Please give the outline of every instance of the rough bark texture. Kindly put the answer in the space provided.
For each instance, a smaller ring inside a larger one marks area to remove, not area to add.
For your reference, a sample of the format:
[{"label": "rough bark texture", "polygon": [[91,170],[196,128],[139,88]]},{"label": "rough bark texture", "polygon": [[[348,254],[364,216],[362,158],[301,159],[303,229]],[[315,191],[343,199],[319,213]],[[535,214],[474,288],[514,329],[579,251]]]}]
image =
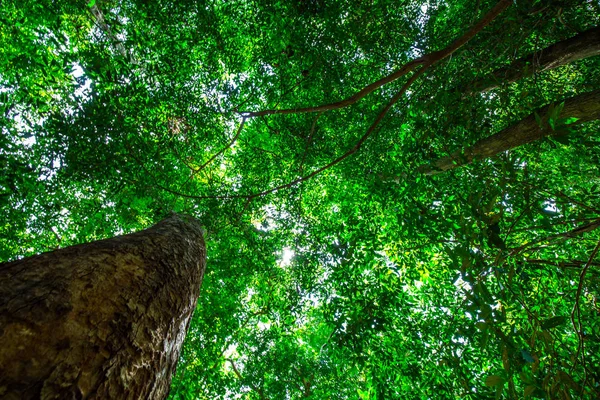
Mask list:
[{"label": "rough bark texture", "polygon": [[541,50],[528,55],[517,60],[507,67],[496,70],[488,76],[483,79],[473,82],[467,87],[459,90],[463,93],[470,94],[488,91],[501,85],[511,83],[528,76],[547,70],[553,69],[570,63],[579,60],[595,56],[600,55],[600,27],[594,27],[567,40],[559,42]]},{"label": "rough bark texture", "polygon": [[[432,164],[422,166],[418,169],[427,176],[441,173],[469,163],[476,159],[483,159],[513,148],[529,143],[547,136],[558,135],[562,133],[560,129],[552,130],[547,123],[547,117],[543,121],[543,130],[535,119],[535,113],[531,115],[512,126],[477,142],[471,147],[457,151],[446,157],[440,158]],[[600,89],[592,92],[579,95],[566,100],[559,118],[570,117],[578,118],[579,123],[600,119]],[[538,110],[537,114],[543,117],[548,114],[549,106]]]},{"label": "rough bark texture", "polygon": [[101,241],[79,245],[0,265],[0,399],[162,399],[166,397],[184,338],[196,304],[205,266],[206,252],[199,223],[190,217],[173,215],[145,231]]}]

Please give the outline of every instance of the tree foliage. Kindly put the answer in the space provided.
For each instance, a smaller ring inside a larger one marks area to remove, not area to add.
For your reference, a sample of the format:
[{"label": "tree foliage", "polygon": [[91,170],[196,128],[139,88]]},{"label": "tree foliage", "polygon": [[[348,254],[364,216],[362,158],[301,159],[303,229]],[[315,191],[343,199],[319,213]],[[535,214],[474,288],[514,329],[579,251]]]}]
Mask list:
[{"label": "tree foliage", "polygon": [[[180,1],[96,0],[86,2],[3,1],[0,17],[0,164],[6,172],[0,176],[0,259],[10,259],[144,228],[173,211],[193,215],[202,221],[207,231],[208,262],[204,283],[171,392],[173,399],[234,398],[422,399],[435,398],[599,398],[600,368],[599,268],[600,180],[598,27],[600,6],[593,0],[442,1],[390,0],[355,1],[293,0]],[[497,151],[476,153],[478,147],[507,133]],[[516,140],[522,126],[535,134],[531,141]]]}]

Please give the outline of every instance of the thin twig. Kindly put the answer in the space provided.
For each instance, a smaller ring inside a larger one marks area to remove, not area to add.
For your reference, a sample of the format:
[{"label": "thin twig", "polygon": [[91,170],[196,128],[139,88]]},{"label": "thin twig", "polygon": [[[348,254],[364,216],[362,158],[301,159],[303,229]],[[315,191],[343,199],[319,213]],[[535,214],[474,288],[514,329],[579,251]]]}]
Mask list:
[{"label": "thin twig", "polygon": [[[304,78],[297,80],[297,82],[288,89],[283,91],[283,93],[279,96],[280,100],[292,92],[304,82],[308,79],[307,78]],[[279,101],[275,104],[275,108],[276,107],[279,105]]]},{"label": "thin twig", "polygon": [[548,196],[555,197],[561,197],[567,200],[571,203],[579,206],[588,210],[596,213],[600,213],[600,210],[586,204],[585,204],[578,200],[566,194],[562,191],[557,192],[559,193],[554,193],[546,189],[540,187],[532,183],[524,182],[522,183],[526,185],[535,190],[546,193]]},{"label": "thin twig", "polygon": [[582,362],[585,372],[585,378],[582,387],[584,387],[587,380],[587,371],[585,367],[584,336],[581,319],[580,298],[583,287],[586,274],[600,248],[600,239],[591,254],[588,261],[581,271],[577,291],[575,297],[575,303],[570,317],[573,327],[578,338],[578,343],[577,352],[575,358],[575,362],[572,368],[574,369],[581,353]]},{"label": "thin twig", "polygon": [[559,191],[558,196],[566,199],[572,203],[578,205],[583,208],[587,209],[596,213],[600,213],[600,210],[597,209],[591,206],[589,206],[567,195],[561,191]]},{"label": "thin twig", "polygon": [[104,15],[96,3],[92,6],[87,8],[91,15],[93,16],[94,22],[100,31],[104,32],[113,43],[117,50],[121,55],[125,59],[132,64],[138,64],[134,56],[130,55],[116,35],[112,31],[110,27],[105,21]]},{"label": "thin twig", "polygon": [[[579,218],[570,220],[560,221],[551,221],[549,225],[553,226],[562,225],[567,225],[579,222],[596,220],[600,218],[600,216],[593,216],[595,217]],[[534,226],[530,226],[513,230],[512,233],[521,232],[529,232],[533,230],[544,229],[548,229],[548,225],[545,226],[541,225]],[[508,237],[508,232],[507,235]]]},{"label": "thin twig", "polygon": [[[233,360],[231,359],[226,359],[232,366],[234,372],[238,379],[243,380],[243,378],[241,374],[237,368]],[[265,399],[266,398],[261,388],[251,383],[249,383],[250,387],[258,393],[261,399]]]},{"label": "thin twig", "polygon": [[299,168],[300,173],[304,172],[303,171],[303,167],[309,147],[312,142],[312,138],[315,131],[316,125],[320,116],[323,114],[319,113],[315,118],[312,125],[311,130],[306,141],[305,149]]},{"label": "thin twig", "polygon": [[[222,347],[220,352],[212,366],[208,368],[202,380],[203,383],[208,377],[208,372],[214,370],[220,363],[223,356],[227,350],[230,346],[232,342],[236,337],[237,334],[243,330],[252,319],[253,317],[263,315],[267,313],[267,308],[265,308],[247,316],[245,319],[236,330],[225,343]],[[185,370],[184,375],[185,377]]]},{"label": "thin twig", "polygon": [[234,144],[238,138],[242,130],[246,120],[246,117],[243,117],[238,129],[234,136],[232,138],[230,142],[220,151],[216,153],[207,161],[201,166],[193,171],[196,173],[200,172],[220,155],[222,154]]}]

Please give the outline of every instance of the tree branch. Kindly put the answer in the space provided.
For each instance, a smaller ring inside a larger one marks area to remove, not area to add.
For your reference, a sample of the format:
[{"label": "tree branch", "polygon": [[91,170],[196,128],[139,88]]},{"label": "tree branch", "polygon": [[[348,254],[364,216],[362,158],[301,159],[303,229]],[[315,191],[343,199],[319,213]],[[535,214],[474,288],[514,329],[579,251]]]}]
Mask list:
[{"label": "tree branch", "polygon": [[[475,160],[480,160],[537,140],[547,136],[556,136],[561,134],[561,130],[553,130],[548,126],[541,127],[536,120],[535,113],[543,117],[548,114],[551,105],[547,105],[514,125],[503,130],[493,135],[478,141],[472,146],[465,149],[455,151],[451,155],[441,158],[429,165],[422,165],[418,170],[426,175],[435,175],[470,163]],[[577,124],[594,120],[600,119],[600,90],[591,91],[565,100],[561,115],[577,118]]]},{"label": "tree branch", "polygon": [[566,238],[573,238],[585,233],[592,231],[600,227],[600,219],[597,219],[589,223],[581,226],[569,231],[556,234],[543,238],[532,241],[514,249],[510,252],[511,256],[517,254],[529,247],[542,242],[546,242],[565,237]]},{"label": "tree branch", "polygon": [[[582,363],[585,369],[585,356],[582,352],[584,349],[584,333],[582,327],[580,306],[579,302],[585,278],[585,276],[597,253],[600,248],[600,239],[592,252],[587,263],[583,268],[580,274],[579,281],[575,298],[575,303],[570,316],[573,327],[578,337],[578,344],[577,353],[575,357],[575,364],[577,361],[580,354],[582,354]],[[587,370],[586,372],[586,381],[587,379]]]},{"label": "tree branch", "polygon": [[234,144],[238,138],[242,130],[246,120],[246,117],[243,117],[239,127],[237,131],[228,144],[220,151],[216,153],[207,161],[202,165],[196,169],[195,168],[194,173],[197,173],[201,171],[213,161],[220,155],[222,154]]},{"label": "tree branch", "polygon": [[421,68],[410,78],[400,90],[381,111],[363,136],[357,141],[355,145],[343,154],[331,162],[304,176],[298,178],[290,182],[264,191],[251,194],[229,195],[210,195],[204,196],[190,195],[182,193],[178,193],[163,187],[161,189],[169,191],[170,193],[177,194],[183,197],[198,199],[229,199],[244,198],[249,200],[285,189],[290,188],[297,184],[308,180],[328,169],[341,162],[351,155],[355,153],[361,148],[363,143],[372,135],[379,124],[392,107],[406,91],[410,86],[425,70],[425,68]]},{"label": "tree branch", "polygon": [[430,53],[415,59],[405,64],[394,72],[368,85],[353,95],[343,100],[336,102],[313,107],[309,107],[277,110],[277,109],[257,111],[256,112],[246,111],[238,112],[245,117],[253,117],[278,114],[291,114],[321,112],[339,109],[347,107],[357,102],[369,94],[388,83],[392,82],[412,71],[419,66],[426,68],[440,61],[449,56],[465,44],[479,32],[493,21],[501,13],[513,3],[509,0],[500,0],[483,18],[466,33],[444,49]]},{"label": "tree branch", "polygon": [[508,66],[495,70],[485,77],[481,79],[474,81],[461,88],[455,90],[467,94],[472,94],[489,91],[499,86],[500,84],[511,83],[534,74],[559,67],[575,61],[595,56],[600,55],[600,27],[594,27],[571,38],[551,45],[541,50],[529,54],[515,61]]},{"label": "tree branch", "polygon": [[[580,269],[587,264],[586,262],[577,260],[569,261],[555,261],[540,259],[532,259],[526,258],[525,261],[518,261],[518,263],[523,264],[538,264],[555,266],[561,268],[569,268]],[[600,263],[596,263],[598,262],[589,264],[592,265],[599,266],[600,264]]]},{"label": "tree branch", "polygon": [[[231,365],[235,374],[238,378],[238,379],[243,380],[243,378],[241,374],[237,368],[236,365],[232,359],[226,359]],[[263,392],[260,387],[258,387],[250,382],[250,387],[260,395],[258,396],[262,399],[266,399]]]},{"label": "tree branch", "polygon": [[336,102],[314,107],[310,107],[289,109],[279,109],[265,110],[254,112],[243,111],[239,113],[245,117],[253,117],[280,114],[292,114],[307,113],[322,112],[344,108],[357,102],[372,92],[384,85],[398,79],[413,70],[420,65],[425,64],[425,59],[422,57],[403,65],[400,69],[389,75],[367,86],[353,95],[343,100]]},{"label": "tree branch", "polygon": [[417,78],[427,69],[424,67],[414,73],[401,89],[381,111],[366,132],[357,142],[352,148],[331,162],[304,176],[287,183],[265,191],[247,196],[249,198],[253,198],[266,195],[280,190],[289,188],[297,184],[310,179],[315,176],[341,162],[351,155],[357,152],[361,148],[363,143],[372,135],[379,124],[392,107],[400,98]]},{"label": "tree branch", "polygon": [[115,47],[122,57],[130,62],[130,63],[135,64],[137,63],[134,57],[130,55],[121,42],[112,31],[110,27],[105,21],[104,16],[102,12],[96,3],[92,7],[88,7],[88,10],[93,17],[99,29],[105,33],[108,38],[112,41]]}]

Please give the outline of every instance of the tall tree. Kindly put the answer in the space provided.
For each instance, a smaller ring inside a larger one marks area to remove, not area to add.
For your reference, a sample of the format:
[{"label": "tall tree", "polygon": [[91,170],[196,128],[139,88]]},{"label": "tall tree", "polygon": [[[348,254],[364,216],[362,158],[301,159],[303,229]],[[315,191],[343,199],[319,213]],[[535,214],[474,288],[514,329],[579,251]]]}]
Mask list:
[{"label": "tall tree", "polygon": [[[408,398],[598,398],[600,355],[597,312],[600,187],[597,91],[600,87],[598,47],[599,5],[593,0],[461,0],[286,1],[246,0],[224,2],[101,0],[79,3],[32,0],[24,2],[4,1],[0,26],[0,123],[0,163],[8,172],[0,177],[0,258],[11,259],[144,228],[173,211],[192,215],[206,226],[209,265],[172,386],[171,398]],[[453,168],[435,167],[440,159]]]},{"label": "tall tree", "polygon": [[205,267],[206,253],[200,224],[189,217],[173,215],[145,231],[91,243],[74,246],[0,265],[0,396],[7,399],[60,399],[69,398],[162,399],[168,394],[171,380],[195,306]]}]

